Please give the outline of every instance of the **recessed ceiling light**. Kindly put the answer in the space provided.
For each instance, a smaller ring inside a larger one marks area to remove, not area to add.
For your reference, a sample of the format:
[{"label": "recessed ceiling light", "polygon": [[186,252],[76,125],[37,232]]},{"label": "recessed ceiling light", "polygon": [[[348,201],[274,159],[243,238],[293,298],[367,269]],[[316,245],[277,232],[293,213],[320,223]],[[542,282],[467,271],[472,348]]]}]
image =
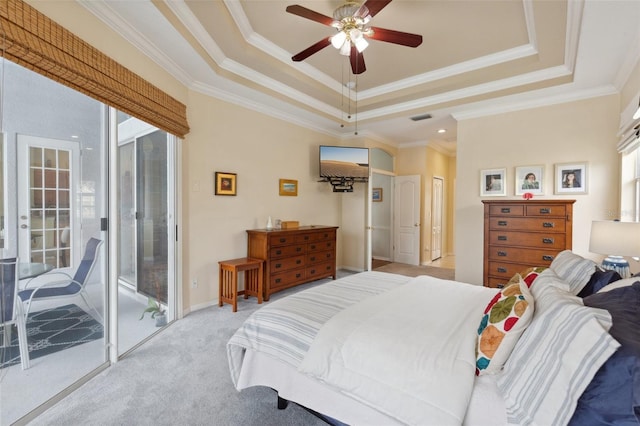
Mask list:
[{"label": "recessed ceiling light", "polygon": [[446,133],[446,129],[440,129],[439,128],[438,133],[442,133],[440,134],[445,133]]},{"label": "recessed ceiling light", "polygon": [[80,137],[77,135],[71,135],[71,138],[76,139]]}]

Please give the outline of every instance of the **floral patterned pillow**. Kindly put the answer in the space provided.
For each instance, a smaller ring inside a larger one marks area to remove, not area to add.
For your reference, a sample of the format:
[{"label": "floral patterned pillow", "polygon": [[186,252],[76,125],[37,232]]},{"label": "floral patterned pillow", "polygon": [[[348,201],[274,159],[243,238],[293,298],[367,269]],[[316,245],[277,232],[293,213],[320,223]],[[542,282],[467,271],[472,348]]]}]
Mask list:
[{"label": "floral patterned pillow", "polygon": [[500,372],[520,337],[533,318],[534,302],[527,283],[520,276],[518,282],[509,285],[500,290],[487,306],[478,329],[478,335],[476,363],[476,375],[493,374]]}]

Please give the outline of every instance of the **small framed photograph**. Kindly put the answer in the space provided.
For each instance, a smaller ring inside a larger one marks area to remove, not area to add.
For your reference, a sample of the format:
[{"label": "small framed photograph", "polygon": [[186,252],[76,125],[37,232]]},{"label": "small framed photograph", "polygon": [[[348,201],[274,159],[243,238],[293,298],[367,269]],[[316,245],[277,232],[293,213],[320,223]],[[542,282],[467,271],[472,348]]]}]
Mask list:
[{"label": "small framed photograph", "polygon": [[382,202],[383,200],[383,189],[381,188],[373,188],[372,191],[372,201],[375,202]]},{"label": "small framed photograph", "polygon": [[298,181],[289,179],[279,179],[279,195],[284,196],[297,196],[298,190]]},{"label": "small framed photograph", "polygon": [[237,195],[237,186],[236,181],[237,175],[234,173],[219,172],[215,172],[215,195],[229,195],[233,196]]},{"label": "small framed photograph", "polygon": [[581,163],[573,163],[555,164],[555,194],[586,194],[588,189],[588,167],[586,162]]},{"label": "small framed photograph", "polygon": [[501,168],[499,169],[491,169],[481,170],[480,185],[480,196],[506,196],[506,168]]},{"label": "small framed photograph", "polygon": [[543,188],[544,166],[523,166],[515,168],[515,195],[521,195],[525,193],[529,193],[539,195],[544,193]]}]

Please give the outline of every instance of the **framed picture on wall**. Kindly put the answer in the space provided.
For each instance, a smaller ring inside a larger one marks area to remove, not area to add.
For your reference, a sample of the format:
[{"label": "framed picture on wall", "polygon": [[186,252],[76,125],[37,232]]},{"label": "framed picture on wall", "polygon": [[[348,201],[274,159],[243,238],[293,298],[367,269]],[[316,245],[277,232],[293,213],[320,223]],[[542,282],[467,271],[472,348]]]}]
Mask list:
[{"label": "framed picture on wall", "polygon": [[573,163],[555,164],[555,194],[586,194],[588,189],[588,171],[587,163]]},{"label": "framed picture on wall", "polygon": [[237,193],[236,181],[237,175],[234,173],[219,172],[215,172],[215,195],[230,195],[235,196]]},{"label": "framed picture on wall", "polygon": [[298,181],[289,179],[279,179],[279,196],[298,196]]},{"label": "framed picture on wall", "polygon": [[523,166],[515,168],[515,195],[521,195],[528,192],[537,195],[543,194],[544,172],[544,166]]},{"label": "framed picture on wall", "polygon": [[372,191],[372,201],[375,202],[381,202],[383,199],[383,189],[381,188],[373,188]]},{"label": "framed picture on wall", "polygon": [[481,170],[480,183],[480,196],[506,196],[506,168],[501,168],[499,169],[491,169]]}]

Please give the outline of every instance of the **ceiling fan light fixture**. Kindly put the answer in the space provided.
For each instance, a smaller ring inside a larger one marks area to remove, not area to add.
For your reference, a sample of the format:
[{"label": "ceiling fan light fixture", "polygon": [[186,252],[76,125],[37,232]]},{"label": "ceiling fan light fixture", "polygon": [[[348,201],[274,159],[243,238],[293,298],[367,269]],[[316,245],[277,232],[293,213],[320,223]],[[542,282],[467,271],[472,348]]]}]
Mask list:
[{"label": "ceiling fan light fixture", "polygon": [[349,42],[345,42],[340,49],[340,54],[344,56],[350,56],[351,48],[351,43]]},{"label": "ceiling fan light fixture", "polygon": [[344,45],[347,38],[347,34],[345,33],[346,32],[340,31],[331,38],[331,42],[334,48],[339,49]]},{"label": "ceiling fan light fixture", "polygon": [[359,38],[353,41],[354,44],[357,50],[361,53],[366,49],[369,44],[364,37],[360,36]]}]

